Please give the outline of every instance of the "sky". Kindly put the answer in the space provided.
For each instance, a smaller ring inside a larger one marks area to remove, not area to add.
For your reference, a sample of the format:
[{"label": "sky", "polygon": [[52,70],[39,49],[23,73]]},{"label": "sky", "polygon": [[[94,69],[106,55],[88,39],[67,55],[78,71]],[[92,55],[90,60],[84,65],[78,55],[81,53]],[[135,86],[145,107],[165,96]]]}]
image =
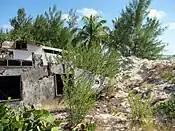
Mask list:
[{"label": "sky", "polygon": [[[25,8],[27,15],[31,15],[31,16],[35,17],[39,14],[41,14],[48,10],[48,8],[54,6],[52,5],[57,5],[58,10],[61,10],[63,14],[63,18],[66,18],[70,9],[76,9],[77,13],[80,17],[84,15],[88,16],[92,14],[93,15],[101,15],[103,19],[107,19],[107,25],[111,27],[112,27],[112,19],[113,19],[120,16],[121,10],[132,0],[0,0],[0,28],[8,29],[12,28],[10,26],[9,19],[16,15],[17,10],[20,8]],[[164,32],[160,38],[164,41],[168,43],[168,45],[165,49],[165,50],[164,54],[169,55],[174,55],[175,53],[175,14],[174,16],[175,8],[175,0],[153,0],[151,5],[149,9],[149,17],[157,17],[161,22],[163,27],[164,26],[168,26],[168,29]]]}]

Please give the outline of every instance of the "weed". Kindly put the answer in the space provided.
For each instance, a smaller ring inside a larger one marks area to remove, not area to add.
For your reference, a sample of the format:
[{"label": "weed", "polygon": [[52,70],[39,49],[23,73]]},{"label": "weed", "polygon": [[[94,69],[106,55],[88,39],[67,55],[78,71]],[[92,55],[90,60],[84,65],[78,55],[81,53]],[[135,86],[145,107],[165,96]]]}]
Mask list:
[{"label": "weed", "polygon": [[162,116],[162,118],[163,118],[165,122],[172,123],[174,120],[175,122],[175,100],[167,100],[169,101],[162,102],[157,104],[155,111],[160,115],[158,116]]},{"label": "weed", "polygon": [[131,113],[130,119],[131,118],[133,124],[141,123],[145,123],[148,119],[150,122],[152,119],[153,114],[153,110],[151,106],[151,99],[149,98],[147,98],[143,101],[140,96],[141,95],[134,94],[130,92],[129,95],[128,100],[130,105]]}]

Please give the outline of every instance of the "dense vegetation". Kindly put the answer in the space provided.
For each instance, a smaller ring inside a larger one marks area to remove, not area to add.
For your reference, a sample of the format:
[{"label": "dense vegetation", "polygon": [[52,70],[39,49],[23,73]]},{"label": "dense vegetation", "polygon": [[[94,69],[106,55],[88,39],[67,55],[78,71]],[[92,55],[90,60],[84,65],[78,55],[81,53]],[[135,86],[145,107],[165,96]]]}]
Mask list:
[{"label": "dense vegetation", "polygon": [[[70,122],[71,126],[75,126],[76,125],[82,121],[86,115],[89,109],[93,107],[97,98],[95,89],[94,92],[91,87],[93,86],[94,82],[94,78],[99,75],[104,78],[107,77],[112,78],[118,71],[118,53],[112,51],[112,49],[105,52],[103,52],[103,48],[100,47],[93,44],[92,43],[91,47],[81,47],[73,48],[72,45],[68,45],[66,51],[64,52],[63,50],[63,55],[62,60],[66,66],[66,77],[62,78],[64,79],[64,96],[70,110]],[[70,73],[74,76],[76,75],[75,74],[78,69],[84,69],[82,73],[77,77],[73,78],[75,79],[70,79],[69,75]],[[72,62],[67,62],[67,61],[71,61]]]},{"label": "dense vegetation", "polygon": [[35,109],[34,107],[30,107],[18,108],[9,107],[8,104],[8,103],[10,100],[0,105],[0,111],[1,109],[0,116],[0,131],[38,131],[58,131],[58,126],[59,122],[55,120],[55,119],[47,110],[43,110]]},{"label": "dense vegetation", "polygon": [[[36,18],[27,15],[24,9],[19,9],[16,16],[10,19],[10,22],[13,29],[5,32],[0,29],[0,44],[6,40],[21,40],[34,42],[35,44],[51,46],[52,47],[65,49],[67,51],[63,50],[63,59],[60,61],[66,65],[66,77],[64,77],[64,97],[70,111],[69,126],[70,130],[83,120],[88,111],[95,103],[97,96],[92,92],[90,88],[93,84],[95,75],[100,75],[111,78],[118,72],[118,63],[119,53],[123,56],[129,56],[134,55],[141,58],[156,59],[161,57],[165,44],[160,40],[158,38],[165,29],[161,27],[160,21],[157,18],[148,18],[148,10],[152,0],[133,0],[122,11],[119,17],[112,20],[114,27],[111,29],[106,25],[107,21],[102,19],[101,16],[89,16],[91,17],[83,16],[82,19],[83,27],[78,27],[78,17],[75,10],[70,10],[69,15],[67,19],[63,19],[61,11],[57,10],[55,5],[43,14],[39,14]],[[0,110],[4,111],[0,113],[0,130],[52,130],[52,131],[57,130],[57,123],[48,112],[44,110],[28,109],[21,111],[13,110],[5,104],[0,105]],[[131,107],[131,118],[133,122],[137,121],[146,125],[150,124],[145,122],[145,118],[151,122],[153,121],[149,118],[153,116],[153,111],[150,107],[150,102],[148,98],[145,103],[141,103],[139,98],[140,97],[130,93],[129,100]],[[84,71],[79,78],[74,79],[70,79],[69,74],[74,75],[75,71],[77,68],[85,70]],[[169,105],[165,103],[159,106],[167,110],[173,110],[174,114],[174,100],[173,102],[169,102],[171,106],[166,106]],[[90,125],[86,130],[93,131],[95,127],[94,125]],[[88,80],[85,80],[88,73],[92,73],[92,78]],[[7,121],[6,118],[12,118]]]},{"label": "dense vegetation", "polygon": [[[75,46],[86,46],[91,47],[92,44],[98,45],[102,45],[108,47],[113,47],[120,52],[123,56],[127,56],[134,55],[138,57],[151,59],[155,59],[160,57],[164,48],[165,44],[160,40],[158,38],[162,33],[165,29],[161,27],[160,21],[157,19],[148,17],[148,11],[152,0],[134,0],[128,4],[125,9],[123,9],[120,16],[112,20],[114,27],[111,29],[106,25],[107,21],[102,19],[101,16],[94,16],[86,17],[88,16],[83,16],[81,21],[78,21],[79,16],[77,15],[75,10],[71,9],[69,15],[67,19],[63,19],[61,11],[57,10],[55,5],[43,14],[38,14],[36,18],[26,14],[25,9],[22,8],[17,10],[17,16],[10,19],[10,23],[13,29],[6,32],[0,31],[0,42],[7,40],[19,40],[32,41],[38,44],[46,45],[59,48],[66,48],[67,43],[70,43]],[[78,23],[84,23],[80,28]]]}]

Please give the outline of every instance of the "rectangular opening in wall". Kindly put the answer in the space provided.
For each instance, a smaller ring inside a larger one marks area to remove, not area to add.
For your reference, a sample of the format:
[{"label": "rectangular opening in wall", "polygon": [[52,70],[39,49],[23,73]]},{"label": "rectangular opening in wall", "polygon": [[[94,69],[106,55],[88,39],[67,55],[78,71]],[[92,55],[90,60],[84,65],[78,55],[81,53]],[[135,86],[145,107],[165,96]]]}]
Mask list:
[{"label": "rectangular opening in wall", "polygon": [[7,66],[7,60],[3,59],[0,59],[0,66]]},{"label": "rectangular opening in wall", "polygon": [[20,49],[27,50],[27,42],[20,40],[18,41],[16,41],[16,49],[22,50]]},{"label": "rectangular opening in wall", "polygon": [[7,98],[10,97],[11,97],[12,100],[20,100],[21,98],[21,76],[0,76],[0,101],[5,100],[9,99]]},{"label": "rectangular opening in wall", "polygon": [[33,65],[32,61],[24,61],[26,60],[22,61],[22,66],[33,66]]},{"label": "rectangular opening in wall", "polygon": [[[63,87],[64,87],[63,83],[62,76],[66,78],[66,74],[61,74],[63,75],[59,74],[56,74],[55,76],[56,90],[56,96],[62,95],[63,93]],[[73,74],[69,74],[69,84],[72,84],[72,79],[71,81],[72,75]]]},{"label": "rectangular opening in wall", "polygon": [[45,53],[48,53],[60,55],[62,56],[62,53],[59,51],[47,49],[43,49]]},{"label": "rectangular opening in wall", "polygon": [[21,43],[17,42],[16,43],[16,49],[21,49]]},{"label": "rectangular opening in wall", "polygon": [[17,60],[8,60],[8,66],[21,66],[21,61]]}]

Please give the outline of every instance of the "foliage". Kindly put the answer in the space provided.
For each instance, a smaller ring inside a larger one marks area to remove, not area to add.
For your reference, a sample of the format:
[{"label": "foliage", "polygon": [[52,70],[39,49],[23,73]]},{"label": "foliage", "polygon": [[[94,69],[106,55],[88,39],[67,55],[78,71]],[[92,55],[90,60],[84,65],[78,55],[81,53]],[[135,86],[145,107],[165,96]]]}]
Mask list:
[{"label": "foliage", "polygon": [[12,31],[11,32],[11,38],[14,40],[26,40],[28,41],[32,39],[31,31],[32,27],[32,17],[30,16],[27,17],[25,11],[25,9],[23,8],[19,9],[18,8],[17,14],[18,15],[10,19],[11,26],[13,27]]},{"label": "foliage", "polygon": [[113,48],[108,48],[102,47],[97,44],[94,44],[89,48],[78,46],[79,47],[74,47],[70,44],[69,44],[65,53],[63,51],[63,59],[66,61],[71,61],[75,67],[88,71],[92,73],[109,77],[112,77],[118,73],[119,65],[118,61],[119,55]]},{"label": "foliage", "polygon": [[86,45],[89,49],[94,43],[97,46],[111,46],[118,50],[116,52],[120,51],[123,56],[127,56],[134,55],[138,57],[152,59],[156,59],[160,57],[164,48],[165,43],[158,39],[165,29],[161,27],[160,21],[155,18],[149,18],[148,15],[149,5],[151,4],[151,0],[134,0],[128,4],[122,12],[120,17],[113,20],[114,25],[114,29],[110,30],[108,26],[105,25],[107,21],[96,15],[94,16],[92,15],[88,17],[83,15],[82,22],[83,24],[81,28],[78,28],[78,17],[75,10],[71,9],[69,13],[68,17],[64,18],[61,11],[57,9],[55,5],[43,14],[38,14],[36,18],[32,18],[31,16],[27,16],[23,8],[17,10],[17,16],[10,19],[10,23],[13,28],[10,32],[10,39],[15,40],[19,40],[32,41],[37,44],[49,46],[59,48],[66,48],[68,43],[74,46],[80,45],[84,47]]},{"label": "foliage", "polygon": [[169,101],[162,102],[157,105],[156,110],[156,111],[159,115],[160,116],[164,118],[164,121],[170,123],[168,122],[173,122],[175,119],[175,100],[167,100]]},{"label": "foliage", "polygon": [[34,41],[37,41],[39,43],[43,43],[49,46],[53,47],[57,47],[61,48],[60,44],[59,46],[60,40],[59,41],[61,33],[61,32],[63,29],[64,20],[62,18],[62,12],[56,9],[58,8],[54,5],[52,9],[50,6],[48,12],[43,13],[45,14],[38,15],[33,24],[33,29],[32,34],[33,32]]},{"label": "foliage", "polygon": [[57,124],[54,118],[48,111],[44,110],[40,110],[33,108],[28,108],[24,107],[24,109],[13,109],[13,107],[9,107],[8,105],[8,101],[0,105],[0,111],[1,109],[0,116],[0,131],[17,131],[15,130],[22,131],[58,131]]},{"label": "foliage", "polygon": [[69,14],[66,22],[67,22],[68,27],[64,29],[67,29],[67,33],[68,31],[69,35],[66,34],[64,38],[61,38],[65,40],[65,38],[67,43],[63,43],[65,44],[61,47],[64,47],[64,49],[68,46],[66,45],[71,43],[74,47],[75,46],[80,42],[82,41],[78,38],[79,27],[78,29],[77,25],[78,25],[77,21],[79,17],[78,16],[76,13],[76,10],[71,9],[69,12]]},{"label": "foliage", "polygon": [[133,55],[138,57],[152,59],[156,59],[160,57],[165,46],[165,43],[158,39],[158,38],[163,32],[166,28],[161,27],[160,21],[157,19],[148,17],[148,13],[149,7],[151,3],[151,0],[132,0],[126,7],[124,11],[123,9],[121,15],[119,18],[115,18],[113,21],[114,25],[114,29],[111,34],[111,45],[115,47],[120,51],[122,55],[127,56]]},{"label": "foliage", "polygon": [[[78,46],[74,47],[72,44],[68,44],[68,45],[65,52],[64,50],[63,53],[62,61],[65,65],[66,69],[66,77],[64,77],[64,94],[68,105],[70,110],[70,121],[71,125],[75,125],[81,122],[84,118],[89,109],[93,106],[96,99],[95,95],[94,94],[91,89],[93,82],[94,84],[94,78],[96,74],[105,76],[112,77],[118,72],[118,54],[108,51],[103,53],[103,49],[99,46],[94,46],[97,44],[93,44],[92,47],[88,48],[80,46]],[[81,70],[78,69],[82,69],[84,71],[77,76],[74,74]],[[70,83],[69,74],[71,73],[73,77],[72,79],[72,83]],[[88,76],[91,75],[90,77]]]},{"label": "foliage", "polygon": [[3,29],[0,29],[0,47],[1,47],[3,42],[7,40],[9,40],[9,33],[8,32],[4,32]]},{"label": "foliage", "polygon": [[96,99],[92,92],[90,88],[91,86],[91,81],[83,82],[83,77],[80,77],[73,81],[77,81],[70,84],[70,79],[68,75],[71,72],[67,72],[67,78],[64,78],[64,93],[65,99],[70,111],[70,124],[71,126],[75,126],[83,120],[88,111],[94,104]]},{"label": "foliage", "polygon": [[174,131],[174,129],[172,125],[170,124],[158,124],[154,122],[153,123],[151,122],[150,124],[149,120],[147,124],[138,125],[133,127],[132,127],[131,131]]},{"label": "foliage", "polygon": [[167,70],[163,70],[159,72],[161,77],[166,81],[170,83],[175,84],[175,78],[173,69],[167,69],[169,70],[165,69]]},{"label": "foliage", "polygon": [[[129,94],[128,100],[130,105],[131,113],[131,119],[132,121],[131,130],[136,130],[155,131],[155,130],[160,131],[167,130],[165,131],[171,130],[173,129],[173,125],[172,121],[175,117],[175,102],[174,100],[165,102],[162,102],[155,107],[151,106],[151,99],[148,95],[146,98],[142,99],[140,98],[142,97],[137,94],[133,94],[131,91]],[[156,114],[165,121],[168,123],[164,123],[156,122],[155,120],[155,116]],[[164,114],[166,114],[166,118],[165,119]]]},{"label": "foliage", "polygon": [[82,19],[84,23],[84,26],[80,30],[79,35],[83,42],[83,45],[88,45],[88,47],[92,47],[90,46],[95,43],[98,44],[103,44],[108,37],[108,36],[107,32],[108,34],[109,28],[106,26],[103,25],[106,23],[106,20],[99,20],[100,18],[100,16],[93,16],[91,15],[90,17],[84,16]]},{"label": "foliage", "polygon": [[132,122],[138,124],[136,123],[145,124],[147,120],[149,122],[150,122],[154,119],[152,119],[153,117],[153,110],[151,106],[151,99],[149,98],[145,98],[144,101],[140,98],[142,97],[137,94],[133,94],[131,91],[129,94],[128,100],[130,105],[131,113],[131,118]]},{"label": "foliage", "polygon": [[73,29],[77,28],[78,22],[77,24],[77,20],[79,17],[80,16],[76,15],[76,10],[71,9],[69,12],[69,13],[66,23],[67,21],[68,28]]},{"label": "foliage", "polygon": [[95,131],[96,127],[97,126],[93,123],[86,123],[86,127],[85,131]]},{"label": "foliage", "polygon": [[27,16],[24,9],[23,8],[18,10],[17,15],[11,19],[10,20],[11,25],[13,28],[10,32],[12,40],[19,40],[32,41],[36,43],[37,44],[49,46],[59,48],[63,48],[67,44],[74,33],[75,33],[76,29],[76,22],[78,17],[75,14],[74,10],[71,10],[69,15],[69,19],[67,22],[69,26],[70,27],[64,27],[65,19],[62,18],[62,12],[56,9],[58,8],[54,5],[53,8],[49,7],[49,10],[44,13],[45,14],[40,14],[34,19],[33,20],[31,16]]}]

